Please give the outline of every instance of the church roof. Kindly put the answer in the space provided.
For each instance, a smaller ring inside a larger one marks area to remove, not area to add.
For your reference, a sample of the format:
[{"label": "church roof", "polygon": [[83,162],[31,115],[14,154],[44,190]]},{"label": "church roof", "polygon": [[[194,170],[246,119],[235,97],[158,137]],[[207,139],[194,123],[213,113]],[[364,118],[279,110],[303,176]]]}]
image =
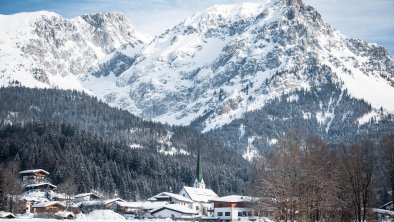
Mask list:
[{"label": "church roof", "polygon": [[184,186],[183,188],[189,196],[191,200],[198,202],[209,202],[213,200],[214,199],[218,198],[218,196],[213,190],[209,189],[196,188],[192,187]]}]

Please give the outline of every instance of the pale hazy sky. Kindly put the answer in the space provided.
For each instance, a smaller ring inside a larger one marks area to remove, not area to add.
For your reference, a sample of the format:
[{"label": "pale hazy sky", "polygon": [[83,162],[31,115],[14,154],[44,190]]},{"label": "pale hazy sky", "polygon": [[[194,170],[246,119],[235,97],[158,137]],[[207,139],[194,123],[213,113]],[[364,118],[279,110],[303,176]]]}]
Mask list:
[{"label": "pale hazy sky", "polygon": [[[80,1],[74,0],[0,0],[0,14],[11,14],[19,12],[44,10],[53,11],[62,15],[65,17],[70,18],[83,14],[97,12],[121,12],[126,15],[137,30],[153,35],[159,34],[177,24],[187,17],[196,12],[201,11],[215,4],[224,4],[240,2],[245,2],[242,0],[84,0]],[[359,38],[366,41],[379,43],[389,49],[392,55],[394,55],[394,0],[304,0],[304,2],[315,7],[321,13],[324,20],[332,25],[345,34],[351,37]],[[257,2],[260,0],[251,0]]]}]

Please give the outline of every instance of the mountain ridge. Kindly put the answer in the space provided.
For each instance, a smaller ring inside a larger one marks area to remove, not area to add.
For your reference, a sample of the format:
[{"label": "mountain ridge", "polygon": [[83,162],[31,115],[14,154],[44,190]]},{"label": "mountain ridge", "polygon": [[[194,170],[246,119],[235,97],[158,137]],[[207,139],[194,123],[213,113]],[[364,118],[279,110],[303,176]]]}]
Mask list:
[{"label": "mountain ridge", "polygon": [[[352,136],[358,135],[359,120],[369,127],[377,127],[368,123],[372,119],[393,121],[388,116],[394,112],[394,60],[384,47],[378,45],[347,37],[325,22],[314,8],[306,5],[301,0],[268,0],[261,3],[243,3],[228,5],[217,5],[195,14],[151,41],[135,45],[129,42],[115,49],[102,48],[111,51],[100,60],[97,60],[72,82],[70,86],[97,96],[108,104],[127,110],[136,115],[144,118],[171,124],[189,126],[207,134],[226,135],[236,138],[237,132],[227,127],[243,121],[249,121],[264,113],[268,105],[287,110],[287,114],[291,115],[290,103],[305,95],[312,99],[303,105],[314,110],[299,110],[296,114],[299,122],[291,122],[293,118],[285,117],[287,122],[283,126],[299,125],[306,126],[308,122],[323,136],[331,133],[330,129],[345,128],[352,132]],[[239,143],[232,139],[231,145],[245,150],[254,142],[258,150],[264,150],[274,139],[246,127],[257,127],[250,123],[236,126],[247,134],[248,138]],[[102,27],[99,36],[117,36]],[[21,74],[16,71],[8,75],[9,81]],[[0,72],[7,73],[7,65],[0,64]],[[346,106],[346,113],[338,113],[337,107]],[[319,94],[319,89],[324,91],[320,94],[328,98],[320,98],[309,94]],[[90,20],[95,15],[87,15],[77,18]],[[274,129],[276,134],[284,133],[284,129]],[[41,78],[39,69],[32,74]],[[287,103],[277,102],[282,98],[290,101]],[[261,138],[261,142],[256,142],[253,138]],[[99,28],[103,24],[92,23]],[[3,85],[7,85],[3,75]],[[337,118],[347,123],[337,122]],[[343,128],[337,124],[347,124]],[[224,143],[226,138],[219,136]],[[351,104],[340,104],[345,101]]]}]

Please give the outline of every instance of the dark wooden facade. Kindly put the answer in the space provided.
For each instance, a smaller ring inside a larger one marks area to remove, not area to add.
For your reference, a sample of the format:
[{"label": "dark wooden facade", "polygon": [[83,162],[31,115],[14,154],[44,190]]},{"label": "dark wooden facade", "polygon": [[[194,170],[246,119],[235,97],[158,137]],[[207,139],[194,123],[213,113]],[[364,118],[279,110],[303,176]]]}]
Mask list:
[{"label": "dark wooden facade", "polygon": [[33,212],[38,213],[56,213],[60,211],[64,211],[66,207],[59,203],[55,203],[44,207],[34,207],[33,205]]}]

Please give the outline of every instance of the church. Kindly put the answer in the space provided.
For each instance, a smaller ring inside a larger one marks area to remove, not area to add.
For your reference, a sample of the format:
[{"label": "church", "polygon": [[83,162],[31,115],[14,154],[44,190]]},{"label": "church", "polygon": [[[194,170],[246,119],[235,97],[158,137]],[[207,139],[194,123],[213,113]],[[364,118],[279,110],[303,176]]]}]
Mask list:
[{"label": "church", "polygon": [[198,148],[197,160],[196,173],[196,178],[193,187],[184,186],[178,194],[182,196],[188,198],[193,201],[192,205],[192,209],[197,211],[201,215],[208,216],[212,216],[214,211],[214,207],[213,202],[214,199],[218,198],[218,196],[213,190],[206,188],[202,173],[201,154],[200,148]]}]

